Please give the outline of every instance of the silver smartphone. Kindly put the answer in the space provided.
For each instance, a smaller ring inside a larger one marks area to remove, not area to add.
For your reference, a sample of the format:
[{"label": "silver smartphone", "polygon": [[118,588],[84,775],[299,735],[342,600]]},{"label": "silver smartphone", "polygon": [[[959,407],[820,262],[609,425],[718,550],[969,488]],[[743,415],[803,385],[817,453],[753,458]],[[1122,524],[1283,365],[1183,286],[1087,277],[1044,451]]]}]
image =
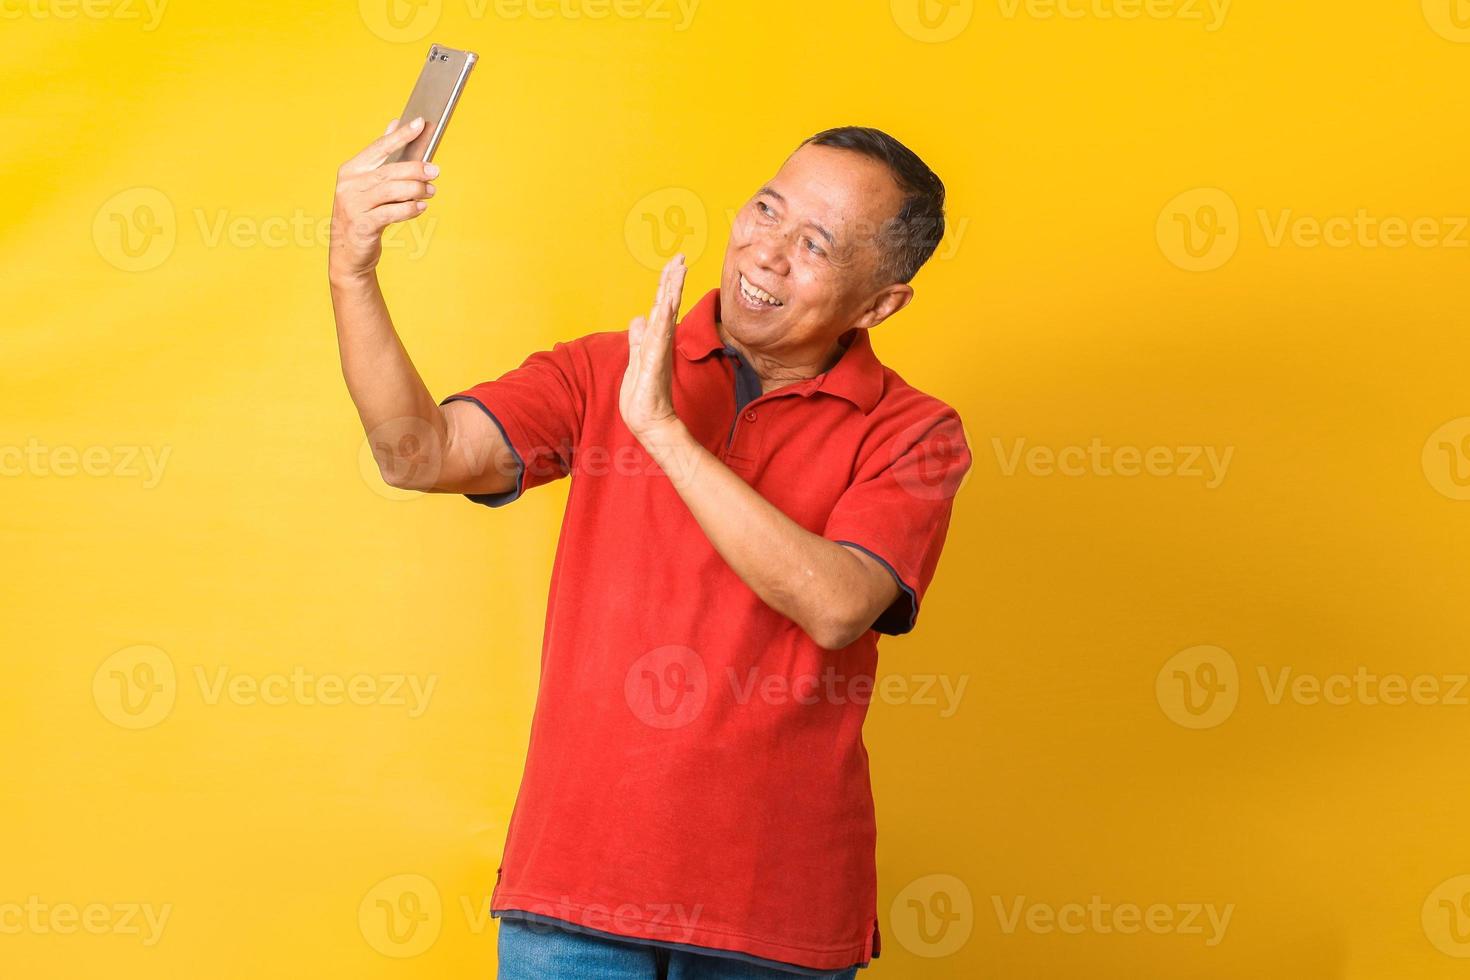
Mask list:
[{"label": "silver smartphone", "polygon": [[454,109],[478,56],[474,53],[433,43],[400,119],[400,126],[422,115],[425,124],[418,136],[388,157],[385,163],[412,160],[430,161],[439,145]]}]

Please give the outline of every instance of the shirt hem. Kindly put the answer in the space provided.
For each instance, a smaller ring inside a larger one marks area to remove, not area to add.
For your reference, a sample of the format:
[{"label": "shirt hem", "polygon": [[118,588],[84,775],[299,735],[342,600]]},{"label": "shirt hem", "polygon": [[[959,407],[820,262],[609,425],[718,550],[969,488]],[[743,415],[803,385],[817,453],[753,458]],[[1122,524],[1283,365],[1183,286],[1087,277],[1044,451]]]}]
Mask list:
[{"label": "shirt hem", "polygon": [[[613,913],[601,906],[595,913],[600,922],[616,916],[616,929],[608,929],[586,922],[592,909],[564,900],[553,900],[522,893],[496,895],[492,900],[491,913],[515,911],[561,919],[570,923],[614,936],[694,946],[739,953],[814,970],[835,971],[867,967],[873,955],[873,932],[863,944],[817,948],[792,945],[754,937],[736,931],[704,927],[647,922],[639,918],[623,914],[624,908],[615,906]],[[561,915],[549,915],[554,908]]]}]

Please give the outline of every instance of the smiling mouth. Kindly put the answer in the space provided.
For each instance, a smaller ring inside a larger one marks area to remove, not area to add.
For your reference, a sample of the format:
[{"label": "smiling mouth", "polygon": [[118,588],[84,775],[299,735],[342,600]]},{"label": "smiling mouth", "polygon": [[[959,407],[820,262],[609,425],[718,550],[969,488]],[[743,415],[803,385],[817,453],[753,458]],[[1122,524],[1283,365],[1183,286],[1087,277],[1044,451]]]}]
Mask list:
[{"label": "smiling mouth", "polygon": [[773,308],[782,307],[783,303],[767,292],[751,284],[742,271],[738,278],[740,290],[744,297],[751,302],[759,305]]}]

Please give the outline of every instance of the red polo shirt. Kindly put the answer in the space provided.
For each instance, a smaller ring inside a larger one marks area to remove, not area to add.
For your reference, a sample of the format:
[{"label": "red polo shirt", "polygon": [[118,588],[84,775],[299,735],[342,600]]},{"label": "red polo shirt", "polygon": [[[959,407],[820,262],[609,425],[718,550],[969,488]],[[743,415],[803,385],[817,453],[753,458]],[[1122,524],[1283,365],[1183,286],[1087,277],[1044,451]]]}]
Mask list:
[{"label": "red polo shirt", "polygon": [[910,631],[946,539],[953,497],[972,461],[956,411],[912,387],[876,359],[866,330],[849,331],[841,359],[822,375],[761,395],[758,378],[717,334],[719,291],[711,290],[675,329],[674,408],[693,436],[769,501],[807,530],[868,552],[895,574],[901,594],[860,639],[841,651],[823,650],[792,621],[766,605],[718,555],[671,484],[622,422],[618,397],[629,350],[625,331],[597,332],[535,353],[503,376],[449,397],[474,401],[499,425],[522,467],[516,490],[470,499],[501,507],[526,490],[570,474],[571,482],[550,584],[539,686],[526,764],[492,898],[492,912],[550,917],[586,930],[833,971],[862,964],[878,953],[874,809],[861,730],[873,687],[879,634]]}]

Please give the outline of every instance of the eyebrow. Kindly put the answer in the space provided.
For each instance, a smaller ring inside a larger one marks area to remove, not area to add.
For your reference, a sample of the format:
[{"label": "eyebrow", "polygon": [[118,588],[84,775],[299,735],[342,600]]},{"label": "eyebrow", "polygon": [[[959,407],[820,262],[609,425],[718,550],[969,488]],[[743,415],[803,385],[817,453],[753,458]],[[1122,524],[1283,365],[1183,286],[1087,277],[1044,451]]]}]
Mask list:
[{"label": "eyebrow", "polygon": [[[827,241],[831,247],[835,248],[837,244],[835,237],[826,228],[816,221],[808,219],[806,223],[817,230]],[[765,185],[757,192],[757,196],[768,195],[774,198],[782,204],[788,203],[784,196],[769,185]]]}]

